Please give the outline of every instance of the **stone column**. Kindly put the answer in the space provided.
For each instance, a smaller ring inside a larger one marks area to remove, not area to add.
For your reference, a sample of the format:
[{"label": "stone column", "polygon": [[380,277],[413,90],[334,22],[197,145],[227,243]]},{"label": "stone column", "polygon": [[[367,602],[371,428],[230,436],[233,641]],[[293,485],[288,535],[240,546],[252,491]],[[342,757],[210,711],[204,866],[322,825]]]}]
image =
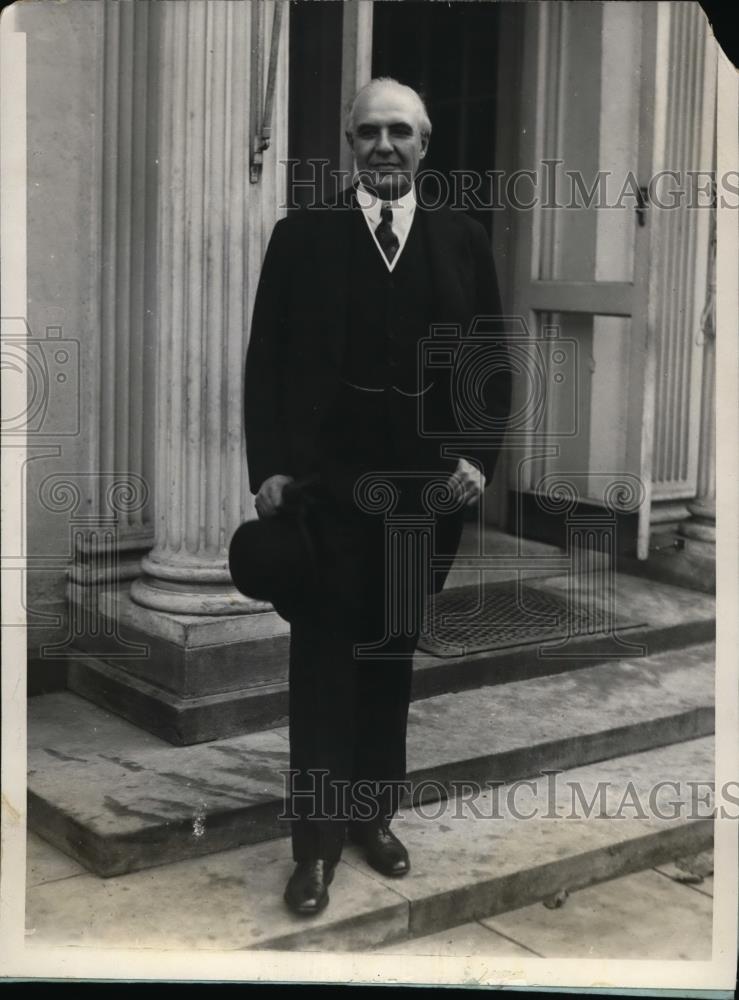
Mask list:
[{"label": "stone column", "polygon": [[[264,609],[264,603],[251,602],[232,587],[227,564],[228,545],[234,529],[253,511],[246,473],[243,434],[243,370],[249,317],[265,243],[284,200],[284,174],[278,160],[285,157],[286,71],[278,74],[278,93],[274,102],[273,146],[265,155],[264,169],[257,183],[250,182],[249,139],[259,125],[250,114],[250,87],[254,80],[252,59],[257,58],[261,78],[255,108],[262,109],[275,3],[232,3],[225,0],[167,0],[160,5],[158,305],[157,414],[151,432],[156,438],[155,495],[155,545],[142,562],[143,575],[131,585],[131,598],[140,605],[162,611],[209,615],[237,614]],[[286,33],[283,29],[279,54],[286,56]]]},{"label": "stone column", "polygon": [[[153,175],[156,153],[156,50],[155,19],[151,5],[122,0],[106,0],[99,8],[101,31],[99,54],[97,181],[97,269],[100,276],[94,308],[97,337],[94,371],[93,418],[86,421],[91,469],[78,484],[72,476],[68,488],[90,494],[89,506],[82,506],[88,526],[74,525],[74,559],[70,565],[68,595],[72,604],[71,615],[94,614],[100,589],[110,581],[132,579],[139,575],[141,556],[153,545],[151,491],[154,463],[154,442],[150,432],[155,405],[154,292],[156,238],[156,189]],[[110,551],[99,550],[104,539]]]},{"label": "stone column", "polygon": [[[287,148],[287,3],[283,7],[269,148],[263,151],[260,169],[250,171],[250,149],[258,148],[268,79],[275,3],[222,0],[164,0],[149,7],[150,100],[140,128],[155,128],[156,211],[151,268],[154,322],[144,332],[152,351],[143,369],[155,382],[151,414],[137,412],[149,397],[132,389],[126,406],[115,409],[115,424],[143,425],[145,444],[153,446],[153,547],[141,561],[142,576],[101,589],[98,633],[77,636],[67,678],[70,689],[172,742],[184,745],[274,724],[285,716],[288,626],[268,604],[246,600],[231,584],[227,559],[229,542],[238,524],[255,514],[248,484],[243,425],[243,373],[252,307],[266,244],[278,215],[284,214]],[[119,237],[124,269],[131,249],[127,225]],[[121,350],[122,361],[110,369],[122,370],[131,355]],[[125,320],[129,302],[115,302]],[[135,60],[142,55],[134,40]]]},{"label": "stone column", "polygon": [[[680,533],[688,540],[687,544],[715,560],[716,488],[715,449],[716,443],[715,392],[715,267],[716,239],[714,218],[710,250],[707,300],[702,317],[701,330],[703,337],[703,369],[702,373],[700,438],[698,462],[697,496],[686,504],[691,517],[680,525]],[[696,542],[705,544],[696,546]]]}]

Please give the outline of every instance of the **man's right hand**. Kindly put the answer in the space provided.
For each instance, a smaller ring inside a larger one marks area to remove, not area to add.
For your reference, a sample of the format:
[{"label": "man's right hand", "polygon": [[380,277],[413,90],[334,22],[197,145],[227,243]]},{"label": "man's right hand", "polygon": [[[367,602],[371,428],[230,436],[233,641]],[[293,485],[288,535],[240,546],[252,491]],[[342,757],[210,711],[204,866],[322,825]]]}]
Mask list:
[{"label": "man's right hand", "polygon": [[263,482],[255,498],[255,507],[259,518],[274,516],[282,505],[282,497],[285,486],[293,481],[293,477],[277,474],[270,477]]}]

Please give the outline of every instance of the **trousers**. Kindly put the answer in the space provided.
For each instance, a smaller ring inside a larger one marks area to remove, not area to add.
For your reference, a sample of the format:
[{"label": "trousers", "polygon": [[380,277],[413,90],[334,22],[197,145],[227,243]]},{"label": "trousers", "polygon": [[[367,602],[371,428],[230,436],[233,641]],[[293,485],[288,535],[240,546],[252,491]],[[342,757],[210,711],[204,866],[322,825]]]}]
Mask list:
[{"label": "trousers", "polygon": [[296,861],[322,858],[333,863],[340,857],[348,824],[389,822],[401,802],[402,784],[406,776],[406,734],[412,672],[413,641],[406,639],[396,646],[396,657],[364,663],[353,655],[353,638],[339,632],[329,632],[312,621],[296,621],[292,625],[290,644],[290,762],[292,785],[290,800],[293,856]]},{"label": "trousers", "polygon": [[[312,488],[312,527],[319,555],[320,584],[300,612],[290,617],[289,688],[290,785],[288,799],[294,860],[339,860],[348,824],[388,823],[399,807],[406,778],[406,738],[414,653],[420,633],[422,607],[415,607],[400,630],[388,629],[387,607],[389,560],[385,517],[358,506],[351,484],[365,472],[404,473],[414,466],[409,449],[399,450],[397,436],[391,441],[376,413],[360,409],[366,402],[345,393],[329,427],[340,428],[343,436],[356,429],[353,441],[326,433],[325,458]],[[454,554],[460,539],[463,519],[461,512],[438,518],[441,551]],[[420,509],[422,483],[401,475],[399,510],[410,516]],[[409,604],[422,601],[424,587],[407,595]],[[362,649],[374,643],[372,658],[364,656]]]}]

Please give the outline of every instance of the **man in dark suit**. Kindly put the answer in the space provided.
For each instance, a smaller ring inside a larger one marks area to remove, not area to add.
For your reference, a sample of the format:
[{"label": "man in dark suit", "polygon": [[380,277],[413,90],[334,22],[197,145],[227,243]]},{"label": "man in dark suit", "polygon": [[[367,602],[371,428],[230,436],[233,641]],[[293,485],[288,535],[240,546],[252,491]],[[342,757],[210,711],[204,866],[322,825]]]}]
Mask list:
[{"label": "man in dark suit", "polygon": [[[413,180],[427,151],[431,126],[420,95],[393,80],[371,81],[355,98],[345,133],[355,157],[355,183],[332,208],[304,209],[276,224],[265,257],[254,308],[245,376],[245,426],[250,484],[259,518],[284,515],[284,488],[299,486],[311,507],[321,583],[286,615],[291,624],[289,684],[292,839],[295,868],[285,891],[285,901],[296,914],[316,914],[323,909],[346,834],[363,847],[368,864],[388,876],[401,877],[411,869],[407,851],[389,827],[405,776],[405,747],[413,652],[418,638],[421,608],[416,608],[405,627],[390,633],[385,619],[387,590],[400,584],[386,558],[385,523],[358,488],[368,472],[393,482],[399,509],[413,516],[425,502],[424,484],[439,476],[455,498],[434,515],[436,553],[455,554],[461,536],[465,505],[476,502],[492,476],[511,397],[503,340],[478,392],[498,433],[482,447],[474,443],[445,451],[423,421],[455,431],[455,385],[451,373],[418,365],[418,346],[439,323],[468,331],[475,316],[500,316],[500,303],[491,252],[484,228],[459,211],[424,209],[417,199]],[[410,605],[443,586],[443,571],[425,587],[413,585]],[[381,643],[382,654],[363,660],[359,644]],[[428,581],[428,557],[417,572]]]}]

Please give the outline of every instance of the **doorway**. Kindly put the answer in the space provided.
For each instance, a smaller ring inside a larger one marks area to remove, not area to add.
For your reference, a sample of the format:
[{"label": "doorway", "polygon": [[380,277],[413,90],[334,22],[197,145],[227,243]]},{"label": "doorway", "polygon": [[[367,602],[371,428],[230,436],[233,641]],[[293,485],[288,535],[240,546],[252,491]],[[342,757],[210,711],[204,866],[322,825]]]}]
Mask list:
[{"label": "doorway", "polygon": [[[432,137],[422,170],[442,175],[451,194],[447,202],[457,204],[483,225],[491,242],[500,226],[501,212],[480,205],[482,199],[466,201],[452,175],[457,172],[483,177],[496,168],[496,129],[499,72],[500,4],[493,2],[428,3],[423,0],[409,0],[401,3],[375,3],[372,49],[372,76],[392,76],[416,90],[424,99],[432,125]],[[484,521],[489,526],[503,527],[506,520],[506,460],[502,453],[493,481],[485,492]],[[469,510],[469,520],[474,521],[478,512]],[[499,282],[503,296],[505,292],[499,268]],[[437,190],[435,181],[431,198]]]},{"label": "doorway", "polygon": [[[496,82],[499,21],[499,4],[490,2],[440,4],[412,0],[401,3],[375,3],[374,8],[374,25],[372,45],[372,76],[391,76],[417,90],[424,99],[432,124],[432,138],[423,168],[443,174],[453,191],[451,171],[475,172],[482,175],[493,168],[495,157]],[[469,213],[484,225],[488,234],[492,235],[492,210],[470,208]]]},{"label": "doorway", "polygon": [[[366,77],[391,76],[421,93],[432,122],[432,136],[423,170],[441,175],[452,194],[460,187],[452,175],[456,172],[484,176],[496,168],[496,155],[511,158],[511,147],[518,143],[514,133],[499,152],[496,146],[502,130],[497,127],[501,70],[499,37],[513,35],[506,23],[513,18],[496,1],[433,3],[422,0],[373,3],[372,28],[349,44],[345,3],[316,3],[294,0],[290,4],[289,155],[293,165],[288,203],[293,210],[308,204],[314,193],[330,199],[338,192],[330,171],[340,171],[342,160],[342,77],[367,82],[347,64],[355,60],[371,68]],[[461,201],[459,205],[482,224],[495,248],[499,285],[505,303],[509,298],[508,251],[510,227],[499,210]],[[504,453],[485,496],[484,519],[489,526],[503,526],[506,521],[506,458]],[[502,132],[504,140],[511,127],[507,117]],[[314,167],[318,160],[328,161],[322,170]],[[299,184],[316,178],[315,186]]]}]

